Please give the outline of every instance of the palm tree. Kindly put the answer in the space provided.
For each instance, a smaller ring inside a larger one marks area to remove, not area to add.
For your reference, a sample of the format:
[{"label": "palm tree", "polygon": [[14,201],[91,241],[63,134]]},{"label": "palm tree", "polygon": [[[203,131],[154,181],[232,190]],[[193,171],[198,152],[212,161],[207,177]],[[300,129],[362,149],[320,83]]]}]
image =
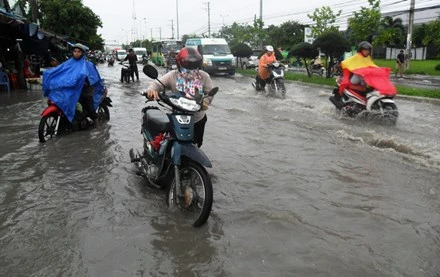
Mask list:
[{"label": "palm tree", "polygon": [[404,32],[404,28],[402,23],[402,19],[400,18],[393,19],[391,16],[385,16],[381,21],[379,28],[380,32],[384,37],[382,42],[390,46],[403,46],[405,41]]}]

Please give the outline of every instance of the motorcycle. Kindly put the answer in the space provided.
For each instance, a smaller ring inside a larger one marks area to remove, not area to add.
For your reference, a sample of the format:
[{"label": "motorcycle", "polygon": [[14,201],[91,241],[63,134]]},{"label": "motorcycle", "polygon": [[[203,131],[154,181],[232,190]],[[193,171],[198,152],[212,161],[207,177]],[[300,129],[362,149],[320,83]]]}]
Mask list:
[{"label": "motorcycle", "polygon": [[[211,211],[213,200],[213,191],[211,178],[204,167],[212,167],[210,160],[203,152],[193,144],[194,128],[194,113],[201,109],[204,98],[215,95],[219,88],[215,88],[199,100],[186,98],[183,94],[169,94],[164,91],[159,94],[158,104],[168,112],[156,106],[147,106],[142,109],[143,119],[141,130],[143,137],[143,153],[130,149],[129,153],[131,161],[140,170],[138,174],[146,178],[150,184],[159,189],[167,189],[167,205],[175,211],[180,211],[182,218],[196,227],[203,225],[207,220]],[[143,71],[147,76],[159,82],[157,69],[150,65],[145,65]],[[153,101],[148,99],[146,103]]]},{"label": "motorcycle", "polygon": [[177,69],[177,67],[176,60],[174,59],[169,58],[167,59],[166,68],[166,72],[170,72],[169,71]]},{"label": "motorcycle", "polygon": [[108,64],[108,66],[113,66],[114,64],[114,60],[115,62],[114,58],[110,57],[112,58],[108,58],[107,62]]},{"label": "motorcycle", "polygon": [[148,57],[147,56],[143,56],[142,59],[142,65],[144,65],[148,64]]},{"label": "motorcycle", "polygon": [[[392,84],[389,80],[389,75],[383,75],[381,82],[386,85],[384,86],[379,82],[372,83],[370,78],[379,78],[376,76],[371,76],[369,79],[368,76],[364,76],[365,81],[369,87],[366,92],[359,92],[349,87],[349,85],[344,84],[343,78],[337,78],[336,81],[337,85],[329,99],[335,106],[339,112],[341,117],[346,116],[353,118],[363,116],[376,119],[380,119],[393,125],[396,124],[398,116],[398,110],[394,100],[397,92]],[[377,69],[373,68],[368,70],[376,71]],[[374,84],[377,87],[373,87]]]},{"label": "motorcycle", "polygon": [[[48,106],[42,113],[42,117],[39,124],[38,134],[40,142],[43,143],[52,138],[63,133],[87,129],[93,125],[93,121],[88,116],[87,112],[83,110],[81,104],[77,102],[75,116],[72,122],[70,122],[59,107],[55,105],[52,101],[48,100]],[[111,120],[110,119],[109,107],[112,107],[112,100],[107,96],[107,92],[105,92],[100,101],[97,112],[99,123]]]},{"label": "motorcycle", "polygon": [[[270,76],[265,88],[266,90],[266,95],[274,97],[279,96],[282,98],[285,98],[286,90],[284,82],[284,65],[278,62],[274,62],[267,65],[267,67],[270,71]],[[257,81],[254,81],[252,84],[254,88],[255,88],[257,92],[262,92],[263,90]]]},{"label": "motorcycle", "polygon": [[127,63],[119,62],[121,63],[118,63],[122,65],[121,72],[121,78],[120,80],[123,84],[124,80],[126,83],[130,83],[130,78],[132,78],[133,82],[135,81],[134,78],[134,74],[131,69],[130,65],[126,64]]},{"label": "motorcycle", "polygon": [[311,75],[316,74],[320,76],[323,76],[325,72],[325,69],[323,65],[321,64],[312,64],[310,65],[309,66],[309,71]]}]

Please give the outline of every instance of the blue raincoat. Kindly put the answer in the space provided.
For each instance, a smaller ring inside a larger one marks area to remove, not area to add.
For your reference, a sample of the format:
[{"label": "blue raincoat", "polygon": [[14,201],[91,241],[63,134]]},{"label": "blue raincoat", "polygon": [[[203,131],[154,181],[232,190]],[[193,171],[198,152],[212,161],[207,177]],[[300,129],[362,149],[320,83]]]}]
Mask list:
[{"label": "blue raincoat", "polygon": [[47,97],[59,107],[70,122],[74,119],[76,106],[79,99],[84,84],[87,76],[90,85],[94,87],[94,93],[93,97],[94,101],[94,108],[97,109],[104,93],[104,81],[100,76],[94,64],[86,60],[84,55],[78,60],[71,58],[57,67],[47,70],[43,72],[43,88],[44,96]]}]

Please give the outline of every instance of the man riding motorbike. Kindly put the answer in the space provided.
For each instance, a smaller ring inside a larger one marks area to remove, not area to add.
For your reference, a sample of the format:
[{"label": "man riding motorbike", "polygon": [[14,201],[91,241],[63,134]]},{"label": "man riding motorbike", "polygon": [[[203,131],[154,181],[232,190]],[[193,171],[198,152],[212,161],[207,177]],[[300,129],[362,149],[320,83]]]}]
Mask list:
[{"label": "man riding motorbike", "polygon": [[[208,73],[200,69],[202,61],[202,57],[196,49],[190,47],[186,47],[181,49],[176,59],[177,69],[170,71],[161,77],[159,79],[162,84],[153,81],[148,87],[146,96],[150,99],[157,100],[159,99],[159,91],[161,91],[165,88],[161,85],[166,85],[166,89],[170,90],[174,93],[183,93],[187,97],[197,99],[207,93],[213,88],[212,81]],[[208,105],[213,101],[213,95],[204,99],[202,111],[201,110],[195,114],[194,141],[200,149],[203,142],[204,129],[207,121],[206,110],[208,109]]]},{"label": "man riding motorbike", "polygon": [[86,60],[86,55],[87,47],[79,43],[73,45],[72,56],[69,60],[54,68],[44,71],[43,76],[43,86],[44,96],[48,97],[53,102],[59,107],[71,123],[76,113],[77,102],[79,101],[97,127],[98,123],[96,109],[102,96],[106,90],[104,83],[99,74],[94,64]]},{"label": "man riding motorbike", "polygon": [[265,95],[268,96],[269,94],[268,90],[266,89],[266,85],[270,78],[270,71],[267,67],[268,64],[272,63],[277,62],[274,52],[274,50],[272,46],[271,45],[267,45],[265,49],[266,49],[266,53],[265,54],[261,56],[260,61],[259,59],[258,71],[255,82],[253,82],[253,85],[257,91],[265,90]]}]

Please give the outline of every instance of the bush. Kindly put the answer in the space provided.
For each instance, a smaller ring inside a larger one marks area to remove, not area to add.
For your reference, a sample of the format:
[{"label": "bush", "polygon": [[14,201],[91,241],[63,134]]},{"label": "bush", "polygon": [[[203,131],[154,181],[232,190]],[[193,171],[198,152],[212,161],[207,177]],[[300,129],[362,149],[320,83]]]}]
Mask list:
[{"label": "bush", "polygon": [[435,66],[435,70],[440,71],[440,64],[439,64]]}]

